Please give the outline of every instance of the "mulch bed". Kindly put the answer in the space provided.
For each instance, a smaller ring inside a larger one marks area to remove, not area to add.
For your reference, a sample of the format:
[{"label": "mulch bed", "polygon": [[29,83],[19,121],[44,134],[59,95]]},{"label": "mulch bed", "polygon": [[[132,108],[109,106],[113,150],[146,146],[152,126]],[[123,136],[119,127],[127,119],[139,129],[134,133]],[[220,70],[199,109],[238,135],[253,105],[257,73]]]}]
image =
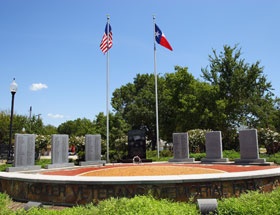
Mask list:
[{"label": "mulch bed", "polygon": [[[275,165],[271,166],[267,166],[245,165],[233,165],[225,164],[227,165],[217,164],[164,164],[160,164],[156,163],[158,164],[122,164],[110,165],[100,166],[82,167],[66,169],[59,169],[47,171],[42,172],[41,174],[48,175],[74,176],[81,175],[86,174],[84,175],[90,176],[90,172],[98,171],[98,175],[97,173],[95,173],[91,175],[98,176],[108,176],[108,170],[121,167],[130,167],[142,165],[145,166],[145,165],[150,166],[156,166],[157,169],[160,169],[160,167],[164,167],[168,166],[175,167],[179,167],[177,166],[184,167],[193,168],[193,170],[189,173],[178,173],[181,174],[196,174],[195,169],[199,170],[199,174],[201,174],[201,168],[208,169],[218,170],[226,172],[238,172],[251,171],[262,170],[275,168],[279,167]],[[173,174],[169,174],[166,170],[166,168],[163,169],[165,175],[175,175]],[[100,170],[106,170],[107,174],[106,175],[102,175],[102,171]],[[124,170],[124,168],[122,172],[119,176],[124,176],[125,175]],[[119,175],[114,175],[117,173],[113,173],[115,174],[112,176],[117,176]],[[138,173],[133,174],[136,176],[137,174]],[[160,175],[164,175],[162,174],[157,174]],[[154,175],[156,174],[152,174],[150,175]],[[206,172],[209,173],[209,171]]]}]

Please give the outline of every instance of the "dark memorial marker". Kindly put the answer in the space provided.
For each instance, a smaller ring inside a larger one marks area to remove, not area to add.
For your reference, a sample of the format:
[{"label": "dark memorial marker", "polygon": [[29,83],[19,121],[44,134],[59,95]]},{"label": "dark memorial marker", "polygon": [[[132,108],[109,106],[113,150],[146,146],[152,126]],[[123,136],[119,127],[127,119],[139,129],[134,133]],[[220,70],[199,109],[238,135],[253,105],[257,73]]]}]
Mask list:
[{"label": "dark memorial marker", "polygon": [[137,162],[152,162],[152,160],[150,159],[146,159],[146,135],[144,130],[132,130],[128,131],[128,154],[126,158],[126,159],[121,160],[121,162],[133,162],[137,157]]},{"label": "dark memorial marker", "polygon": [[128,133],[128,159],[132,159],[136,156],[140,157],[142,159],[146,159],[146,138],[145,131],[141,130],[130,130]]}]

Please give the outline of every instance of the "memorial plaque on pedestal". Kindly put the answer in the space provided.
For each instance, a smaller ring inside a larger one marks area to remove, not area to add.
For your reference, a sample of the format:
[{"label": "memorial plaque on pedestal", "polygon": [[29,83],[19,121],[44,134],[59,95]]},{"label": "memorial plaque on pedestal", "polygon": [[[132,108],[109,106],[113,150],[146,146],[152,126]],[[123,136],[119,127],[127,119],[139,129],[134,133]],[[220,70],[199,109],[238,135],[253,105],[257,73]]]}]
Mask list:
[{"label": "memorial plaque on pedestal", "polygon": [[241,158],[235,160],[235,163],[242,164],[265,164],[267,160],[259,158],[259,150],[257,134],[257,130],[255,129],[245,129],[247,130],[243,130],[239,131],[239,132],[240,154]]},{"label": "memorial plaque on pedestal", "polygon": [[89,134],[85,136],[85,162],[80,162],[81,167],[82,166],[87,165],[94,165],[105,164],[106,162],[101,160],[101,136],[100,134],[92,135]]},{"label": "memorial plaque on pedestal", "polygon": [[36,135],[34,134],[15,134],[15,139],[14,156],[14,160],[13,167],[9,167],[5,170],[9,172],[16,171],[36,170],[42,168],[39,166],[35,166],[35,143]]},{"label": "memorial plaque on pedestal", "polygon": [[205,143],[206,151],[206,158],[203,158],[201,161],[205,163],[224,162],[228,162],[228,160],[227,158],[223,158],[222,147],[222,140],[221,131],[210,131],[212,132],[207,132],[205,137],[206,141]]},{"label": "memorial plaque on pedestal", "polygon": [[69,151],[69,139],[68,135],[64,134],[56,134],[51,136],[51,154],[52,164],[48,165],[47,166],[48,170],[50,168],[57,168],[61,167],[74,166],[74,163],[69,163],[68,159]]},{"label": "memorial plaque on pedestal", "polygon": [[189,146],[188,133],[173,133],[173,150],[174,158],[169,160],[169,162],[194,162],[194,158],[189,158]]}]

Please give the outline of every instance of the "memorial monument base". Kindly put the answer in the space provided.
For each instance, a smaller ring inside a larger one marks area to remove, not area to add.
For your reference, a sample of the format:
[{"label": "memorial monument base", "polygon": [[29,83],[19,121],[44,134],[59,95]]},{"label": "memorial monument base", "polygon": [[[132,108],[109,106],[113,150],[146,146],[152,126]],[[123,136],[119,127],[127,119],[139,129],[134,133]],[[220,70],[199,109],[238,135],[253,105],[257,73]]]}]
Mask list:
[{"label": "memorial monument base", "polygon": [[36,170],[40,170],[41,168],[41,166],[37,166],[33,165],[35,166],[26,166],[18,167],[20,166],[16,167],[8,167],[6,168],[6,172],[14,172],[25,171]]},{"label": "memorial monument base", "polygon": [[46,166],[46,169],[60,168],[65,167],[74,167],[74,163],[63,163],[59,164],[50,164]]},{"label": "memorial monument base", "polygon": [[[134,159],[121,159],[123,160],[119,160],[118,162],[123,163],[134,163],[133,160]],[[152,162],[152,159],[149,159],[141,158],[141,161],[139,162],[136,163],[147,163]]]},{"label": "memorial monument base", "polygon": [[186,158],[182,159],[176,158],[172,158],[174,159],[169,159],[168,163],[169,162],[177,162],[190,163],[194,163],[195,161],[195,159],[193,158]]},{"label": "memorial monument base", "polygon": [[104,166],[106,163],[106,161],[104,160],[98,160],[96,161],[83,161],[79,163],[80,166],[84,166],[95,165],[100,165]]},{"label": "memorial monument base", "polygon": [[229,161],[229,159],[227,158],[202,158],[201,161],[201,163],[228,163]]},{"label": "memorial monument base", "polygon": [[242,159],[235,159],[235,164],[240,164],[244,165],[242,164],[251,165],[270,165],[270,163],[265,161],[267,160],[265,159],[260,158],[254,159],[244,159],[240,158]]}]

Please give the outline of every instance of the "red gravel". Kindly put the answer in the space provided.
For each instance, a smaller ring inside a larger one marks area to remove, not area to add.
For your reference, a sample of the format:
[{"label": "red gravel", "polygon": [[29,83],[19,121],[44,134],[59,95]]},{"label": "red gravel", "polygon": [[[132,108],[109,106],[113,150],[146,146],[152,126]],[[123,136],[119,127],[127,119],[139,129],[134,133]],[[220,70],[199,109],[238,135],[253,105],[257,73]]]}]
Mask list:
[{"label": "red gravel", "polygon": [[[160,169],[160,166],[181,166],[192,167],[197,168],[197,167],[224,171],[225,172],[238,172],[251,171],[262,170],[275,168],[279,167],[275,165],[271,166],[267,166],[245,165],[238,165],[224,164],[226,165],[218,164],[172,164],[168,163],[156,164],[149,163],[147,164],[138,164],[141,165],[151,165],[156,166]],[[46,171],[41,173],[41,174],[48,175],[54,175],[71,176],[75,176],[89,172],[96,170],[108,169],[123,166],[130,166],[139,165],[137,164],[118,164],[114,165],[108,165],[97,167],[79,167],[67,169],[61,169]],[[168,172],[166,172],[166,175],[168,175]]]}]

